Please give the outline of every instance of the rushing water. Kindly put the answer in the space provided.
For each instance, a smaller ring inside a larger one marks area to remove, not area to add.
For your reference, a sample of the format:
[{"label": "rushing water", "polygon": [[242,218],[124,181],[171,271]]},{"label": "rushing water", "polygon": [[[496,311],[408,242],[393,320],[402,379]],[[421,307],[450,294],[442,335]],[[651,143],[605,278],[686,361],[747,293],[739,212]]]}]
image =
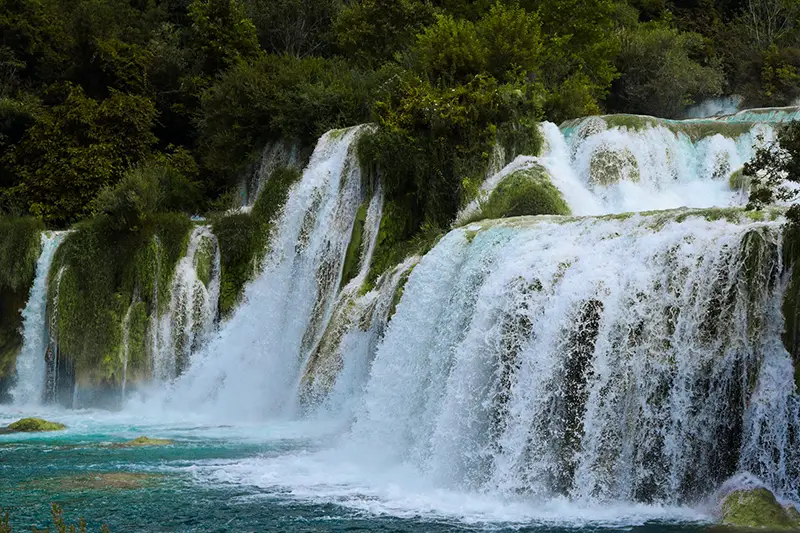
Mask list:
[{"label": "rushing water", "polygon": [[59,244],[64,236],[63,232],[42,233],[42,250],[36,266],[36,273],[27,304],[23,312],[23,347],[17,359],[17,369],[16,384],[11,392],[15,404],[33,404],[41,402],[44,398],[47,364],[45,356],[48,337],[48,330],[46,317],[48,281],[52,261]]},{"label": "rushing water", "polygon": [[[782,219],[777,211],[748,216],[734,208],[707,212],[673,208],[739,205],[743,196],[728,181],[772,128],[769,124],[745,124],[735,136],[686,134],[695,124],[656,122],[643,127],[613,127],[597,116],[560,127],[544,123],[545,149],[539,156],[522,156],[487,180],[481,192],[488,194],[511,172],[540,164],[563,194],[575,217],[530,217],[475,223],[449,231],[424,257],[412,257],[373,280],[368,268],[382,237],[383,196],[380,185],[360,172],[355,146],[367,126],[325,134],[274,224],[263,264],[233,316],[217,326],[213,310],[219,289],[219,253],[208,227],[195,228],[186,256],[176,268],[168,313],[154,335],[159,375],[152,388],[133,392],[121,412],[36,410],[71,427],[65,433],[40,436],[0,435],[0,493],[20,524],[43,524],[47,501],[63,501],[72,517],[80,510],[92,523],[107,522],[117,531],[547,531],[617,529],[644,531],[702,531],[715,519],[717,489],[731,477],[748,471],[787,500],[798,500],[800,486],[799,406],[791,357],[783,347],[781,304],[788,280]],[[343,280],[348,244],[357,224],[362,224],[358,268],[352,280]],[[107,445],[143,435],[176,439],[166,448],[127,449]],[[154,474],[114,488],[102,487],[110,471]],[[794,111],[756,111],[719,119],[722,125],[766,115],[782,120]],[[212,242],[211,278],[200,274],[199,251]],[[32,411],[4,412],[0,424]],[[657,212],[608,216],[613,212],[658,210]]]}]

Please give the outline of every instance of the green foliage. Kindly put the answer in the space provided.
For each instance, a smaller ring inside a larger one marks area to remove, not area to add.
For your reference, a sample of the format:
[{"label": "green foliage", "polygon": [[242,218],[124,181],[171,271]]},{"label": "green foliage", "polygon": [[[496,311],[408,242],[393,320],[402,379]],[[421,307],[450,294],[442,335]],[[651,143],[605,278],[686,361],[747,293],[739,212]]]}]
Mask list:
[{"label": "green foliage", "polygon": [[[548,67],[542,71],[542,80],[549,93],[546,109],[548,118],[557,122],[583,114],[598,107],[598,103],[606,97],[610,84],[617,76],[614,64],[614,59],[618,51],[619,44],[613,33],[613,16],[616,3],[612,0],[523,0],[519,3],[530,12],[538,12],[542,25],[542,34],[547,37],[544,47],[543,63]],[[562,96],[563,92],[572,96]],[[578,104],[573,100],[576,96]]]},{"label": "green foliage", "polygon": [[22,318],[21,311],[25,306],[36,272],[36,264],[41,251],[41,233],[44,229],[44,225],[38,219],[30,218],[0,217],[0,380],[11,375],[15,367],[16,356],[21,348],[23,339],[21,334]]},{"label": "green foliage", "polygon": [[188,14],[192,22],[191,28],[194,40],[198,43],[204,73],[211,75],[232,66],[245,59],[258,55],[259,47],[255,27],[247,16],[244,8],[238,0],[193,0],[188,8]]},{"label": "green foliage", "polygon": [[16,147],[6,155],[5,162],[15,166],[19,182],[7,192],[13,201],[23,203],[28,211],[50,224],[63,225],[89,215],[91,201],[102,188],[119,180],[125,171],[148,154],[151,146],[156,140],[150,130],[155,116],[155,109],[147,99],[115,92],[107,99],[101,102],[88,98],[79,87],[66,85],[63,101],[41,113]]},{"label": "green foliage", "polygon": [[259,269],[268,247],[271,228],[286,201],[291,186],[299,180],[301,173],[297,169],[283,167],[275,170],[262,187],[259,195],[250,213],[227,214],[215,217],[213,221],[213,230],[219,243],[221,266],[221,282],[219,304],[219,308],[221,316],[228,316],[238,302],[245,285]]},{"label": "green foliage", "polygon": [[107,187],[100,191],[94,202],[94,211],[107,217],[113,229],[120,231],[136,231],[152,216],[157,213],[181,211],[190,211],[200,203],[200,186],[170,165],[154,162],[130,169],[114,187]]},{"label": "green foliage", "polygon": [[638,24],[633,30],[626,31],[622,38],[622,48],[616,62],[621,75],[613,93],[612,104],[615,108],[637,113],[648,114],[661,117],[678,117],[686,107],[700,98],[718,95],[722,89],[724,81],[723,73],[719,68],[701,65],[692,58],[704,42],[699,34],[681,32],[662,23]]},{"label": "green foliage", "polygon": [[44,229],[44,225],[39,221],[33,218],[0,217],[0,289],[21,290],[27,291],[34,279],[37,260],[41,251],[41,233]]},{"label": "green foliage", "polygon": [[750,189],[748,209],[756,209],[769,204],[777,200],[790,200],[797,197],[797,191],[785,186],[784,181],[800,182],[800,122],[790,122],[779,130],[776,141],[768,143],[764,146],[757,149],[753,159],[744,165],[743,176],[750,184]]},{"label": "green foliage", "polygon": [[[51,516],[55,533],[86,533],[87,529],[86,523],[81,517],[77,525],[69,525],[65,523],[63,509],[56,504],[51,504]],[[13,533],[13,529],[10,524],[10,516],[8,512],[4,512],[0,508],[0,533]],[[39,530],[33,527],[33,533],[51,533],[50,529]],[[110,533],[108,526],[104,525],[100,528],[102,533]]]},{"label": "green foliage", "polygon": [[239,65],[227,72],[202,98],[203,117],[200,123],[205,165],[230,185],[257,151],[269,140],[297,140],[303,145],[313,144],[321,134],[328,130],[364,122],[369,116],[369,105],[382,73],[366,73],[351,67],[343,61],[318,58],[299,59],[289,56],[264,56],[253,62]]},{"label": "green foliage", "polygon": [[357,275],[361,266],[361,256],[364,228],[369,204],[369,200],[365,200],[359,208],[353,226],[345,257],[341,282],[340,286],[344,287]]},{"label": "green foliage", "polygon": [[434,20],[434,10],[428,2],[421,0],[357,0],[345,5],[334,22],[333,29],[337,46],[347,57],[366,67],[376,67],[392,59],[395,54],[405,49],[414,42],[415,35]]},{"label": "green foliage", "polygon": [[8,425],[7,429],[13,432],[40,432],[59,431],[67,428],[64,424],[53,422],[37,418],[25,418]]},{"label": "green foliage", "polygon": [[168,304],[172,275],[176,265],[185,252],[192,223],[184,216],[163,214],[148,217],[135,232],[118,230],[105,216],[82,223],[62,242],[53,261],[49,292],[52,308],[54,295],[58,294],[55,331],[59,342],[60,356],[74,364],[76,378],[79,382],[111,385],[120,383],[122,378],[122,362],[120,358],[124,319],[131,305],[141,301],[146,308],[134,306],[132,313],[133,334],[129,340],[133,357],[128,366],[128,375],[148,376],[147,360],[143,357],[145,341],[143,331],[147,318],[157,312],[163,312]]}]

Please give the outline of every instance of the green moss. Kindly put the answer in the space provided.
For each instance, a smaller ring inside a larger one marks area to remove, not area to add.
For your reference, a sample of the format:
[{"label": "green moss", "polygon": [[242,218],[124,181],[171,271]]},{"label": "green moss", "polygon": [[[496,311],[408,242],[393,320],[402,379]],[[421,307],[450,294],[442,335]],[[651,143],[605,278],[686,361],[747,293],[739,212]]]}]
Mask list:
[{"label": "green moss", "polygon": [[790,223],[784,228],[782,249],[784,268],[790,272],[790,278],[784,294],[782,309],[785,325],[783,336],[783,341],[787,351],[791,354],[794,363],[795,383],[800,391],[800,309],[798,305],[800,301],[800,226]]},{"label": "green moss", "polygon": [[0,216],[0,289],[25,290],[29,288],[35,276],[36,264],[41,251],[41,233],[44,229],[43,223],[39,219],[28,218],[4,217]]},{"label": "green moss", "polygon": [[375,282],[380,275],[402,262],[405,258],[414,255],[423,255],[432,249],[444,233],[438,227],[425,225],[412,237],[408,238],[409,228],[413,227],[413,221],[408,211],[400,203],[389,201],[384,207],[378,235],[367,281],[364,288],[368,290],[374,287]]},{"label": "green moss", "polygon": [[361,252],[364,229],[369,204],[369,200],[365,200],[360,206],[355,219],[345,258],[341,283],[341,287],[343,287],[358,274],[360,268]]},{"label": "green moss", "polygon": [[619,149],[608,149],[599,151],[593,154],[590,164],[590,175],[589,179],[590,183],[603,186],[607,186],[622,181],[639,182],[640,178],[640,173],[637,160],[631,151],[627,148],[623,148]]},{"label": "green moss", "polygon": [[58,431],[66,429],[66,426],[60,423],[52,422],[37,418],[25,418],[9,425],[7,429],[12,432],[41,432]]},{"label": "green moss", "polygon": [[388,319],[391,320],[395,313],[396,309],[400,302],[404,293],[405,286],[409,278],[415,267],[412,267],[403,273],[398,283],[394,293],[388,315]]},{"label": "green moss", "polygon": [[210,283],[214,265],[215,253],[213,241],[208,237],[203,237],[200,241],[194,257],[194,266],[199,280],[207,287]]},{"label": "green moss", "polygon": [[169,303],[171,280],[176,264],[185,253],[192,224],[186,215],[153,215],[137,232],[114,231],[103,217],[80,224],[65,238],[53,261],[49,291],[49,313],[56,316],[55,334],[59,342],[59,353],[74,367],[76,379],[81,383],[112,386],[121,384],[123,362],[120,357],[123,335],[123,322],[129,308],[135,303],[131,318],[136,330],[129,337],[128,376],[147,376],[143,329],[148,316],[164,310]]},{"label": "green moss", "polygon": [[731,174],[729,178],[729,185],[732,190],[745,191],[749,190],[750,184],[750,178],[745,175],[743,169],[739,169]]},{"label": "green moss", "polygon": [[676,120],[662,119],[648,116],[622,114],[618,115],[607,115],[602,117],[611,129],[617,127],[636,131],[660,126],[668,129],[676,134],[684,134],[693,142],[718,134],[730,138],[736,138],[749,132],[754,124],[747,122],[727,122],[712,120]]},{"label": "green moss", "polygon": [[735,491],[726,496],[721,505],[723,523],[739,527],[779,529],[797,529],[800,524],[787,510],[783,508],[772,493],[767,488],[758,488],[756,489]]},{"label": "green moss", "polygon": [[481,205],[480,211],[468,219],[465,224],[486,218],[493,219],[520,216],[551,215],[569,215],[570,211],[559,190],[552,184],[546,171],[543,167],[537,167],[514,172],[503,179],[491,193],[488,200]]},{"label": "green moss", "polygon": [[120,444],[116,444],[115,447],[120,447],[124,448],[133,447],[164,446],[170,445],[174,443],[174,441],[167,439],[157,439],[149,438],[145,436],[141,436],[137,438]]},{"label": "green moss", "polygon": [[259,269],[268,247],[272,224],[276,221],[287,199],[291,186],[301,178],[301,172],[294,168],[282,167],[275,170],[264,184],[251,212],[218,216],[213,219],[213,231],[217,238],[220,251],[221,269],[221,281],[219,305],[220,312],[223,317],[228,316],[239,301],[245,285]]},{"label": "green moss", "polygon": [[[67,475],[50,478],[33,480],[21,485],[26,489],[30,489],[57,493],[79,491],[134,490],[150,486],[155,481],[163,476],[159,474],[124,472],[92,472],[87,474]],[[56,529],[56,531],[77,531],[71,529],[67,530]]]}]

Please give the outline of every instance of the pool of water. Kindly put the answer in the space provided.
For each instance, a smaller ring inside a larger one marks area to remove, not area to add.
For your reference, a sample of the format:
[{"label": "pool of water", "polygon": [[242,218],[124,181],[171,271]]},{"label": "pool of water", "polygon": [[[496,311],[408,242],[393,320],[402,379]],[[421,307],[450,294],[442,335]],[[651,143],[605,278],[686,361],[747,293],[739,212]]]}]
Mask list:
[{"label": "pool of water", "polygon": [[[695,532],[711,530],[709,513],[701,509],[632,505],[584,505],[566,501],[533,502],[528,498],[511,499],[428,486],[421,472],[370,464],[365,454],[343,450],[337,441],[343,427],[321,421],[225,425],[184,417],[154,421],[152,416],[100,411],[17,410],[0,405],[0,427],[24,416],[38,416],[67,424],[69,429],[58,433],[0,435],[0,506],[9,511],[16,531],[49,526],[50,503],[61,505],[69,522],[84,516],[93,531],[107,523],[113,532],[156,532],[267,531],[304,532],[439,532],[486,531],[545,532],[580,531]],[[175,440],[173,446],[128,448],[118,445],[142,435]]]}]

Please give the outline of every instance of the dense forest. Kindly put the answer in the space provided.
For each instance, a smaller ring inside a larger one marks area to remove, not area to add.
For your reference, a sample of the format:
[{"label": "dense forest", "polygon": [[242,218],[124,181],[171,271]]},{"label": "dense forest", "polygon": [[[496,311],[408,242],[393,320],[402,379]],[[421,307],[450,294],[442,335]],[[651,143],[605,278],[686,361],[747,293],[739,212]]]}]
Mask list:
[{"label": "dense forest", "polygon": [[540,141],[534,124],[543,119],[555,121],[604,112],[627,112],[679,118],[689,104],[715,95],[738,94],[748,106],[787,105],[800,96],[800,2],[793,0],[241,0],[3,0],[0,15],[0,214],[35,217],[51,228],[62,228],[96,215],[110,215],[120,230],[136,229],[151,212],[215,213],[236,205],[237,184],[268,141],[284,140],[309,149],[325,130],[367,122],[378,124],[378,130],[362,143],[363,160],[384,175],[389,212],[401,213],[397,239],[408,239],[423,229],[447,227],[466,196],[478,186],[495,142],[531,151]]}]

